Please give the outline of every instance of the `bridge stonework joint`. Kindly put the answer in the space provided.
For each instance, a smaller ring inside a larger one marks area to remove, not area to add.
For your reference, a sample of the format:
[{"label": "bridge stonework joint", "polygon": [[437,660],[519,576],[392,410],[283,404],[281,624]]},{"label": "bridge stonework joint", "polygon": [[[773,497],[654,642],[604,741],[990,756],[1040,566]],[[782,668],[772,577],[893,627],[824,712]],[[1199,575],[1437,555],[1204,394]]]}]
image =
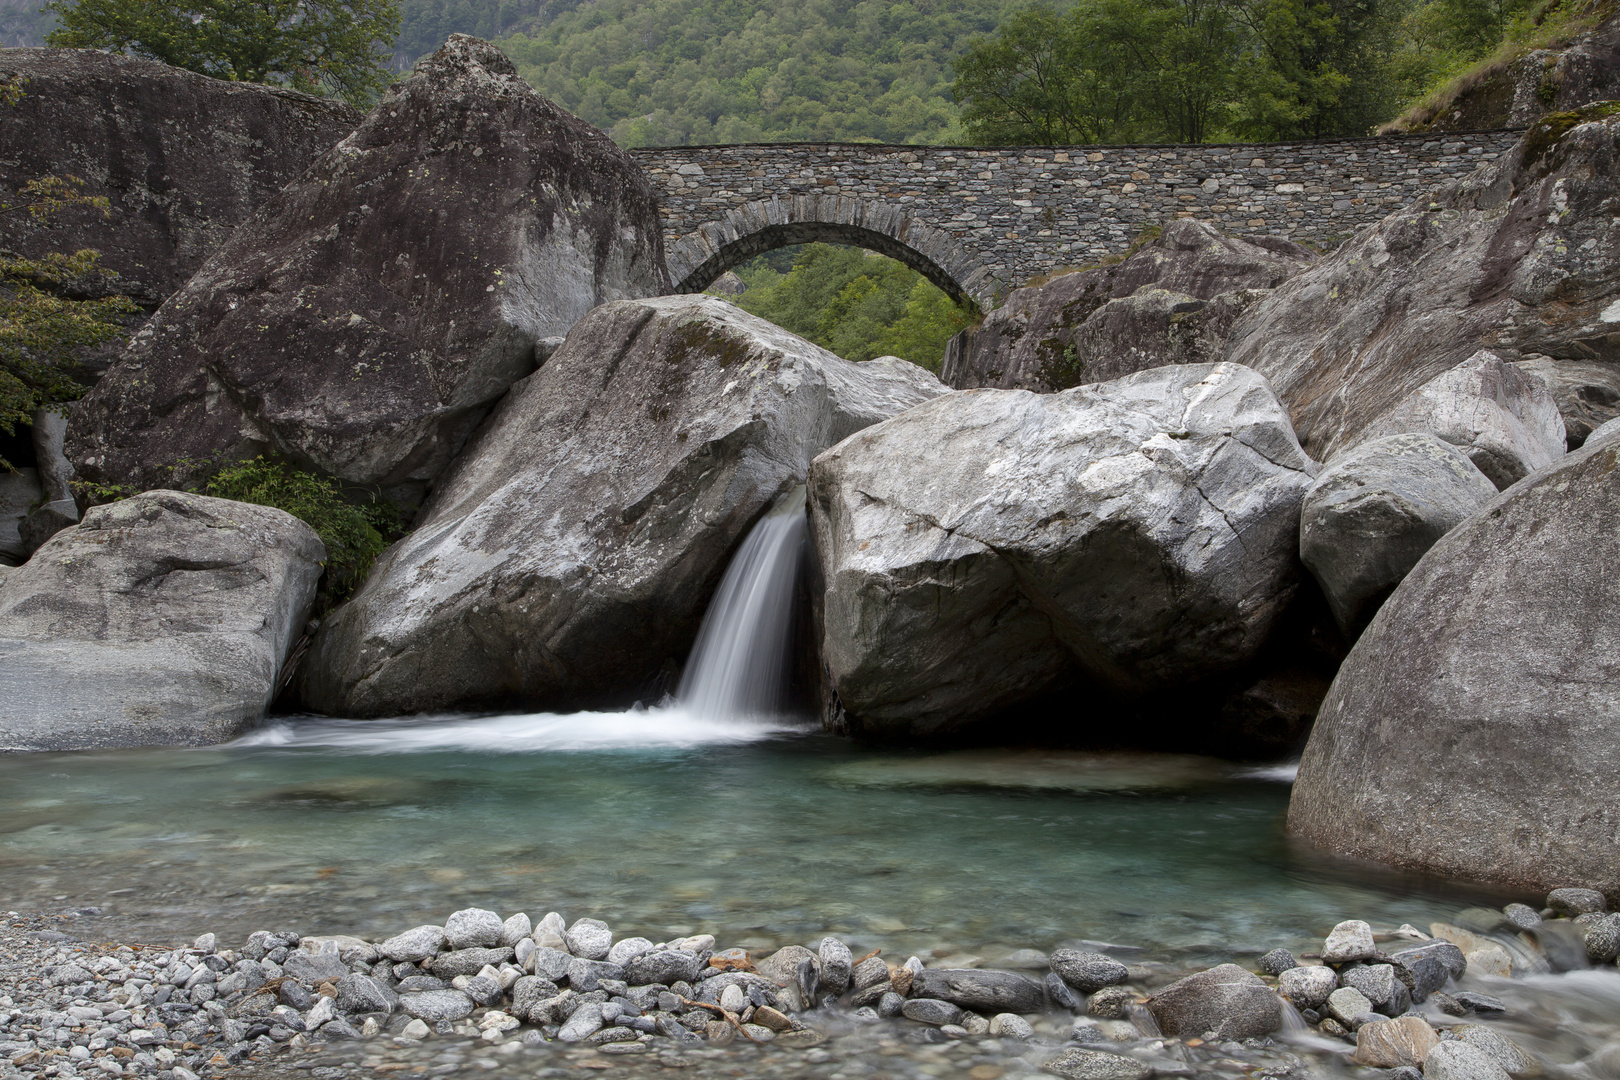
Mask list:
[{"label": "bridge stonework joint", "polygon": [[1255,145],[975,148],[847,144],[773,144],[644,148],[630,151],[659,187],[671,275],[684,291],[699,291],[728,269],[771,248],[817,240],[859,244],[900,259],[956,295],[970,297],[984,307],[1037,274],[1088,263],[1120,251],[1146,227],[1195,215],[1231,233],[1279,236],[1325,250],[1432,189],[1506,153],[1522,132],[1496,131],[1435,136],[1399,136]]}]

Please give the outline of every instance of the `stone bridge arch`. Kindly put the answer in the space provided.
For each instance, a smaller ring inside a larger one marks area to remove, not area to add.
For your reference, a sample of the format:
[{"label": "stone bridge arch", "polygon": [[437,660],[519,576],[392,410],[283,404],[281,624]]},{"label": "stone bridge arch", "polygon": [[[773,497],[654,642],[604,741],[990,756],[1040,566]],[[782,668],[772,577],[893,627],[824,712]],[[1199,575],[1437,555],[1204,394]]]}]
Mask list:
[{"label": "stone bridge arch", "polygon": [[890,257],[917,271],[956,300],[970,300],[988,312],[1006,286],[959,240],[910,216],[899,203],[837,195],[802,195],[758,200],[739,205],[667,245],[667,262],[678,293],[702,292],[727,271],[756,256],[780,247],[817,241],[860,246]]}]

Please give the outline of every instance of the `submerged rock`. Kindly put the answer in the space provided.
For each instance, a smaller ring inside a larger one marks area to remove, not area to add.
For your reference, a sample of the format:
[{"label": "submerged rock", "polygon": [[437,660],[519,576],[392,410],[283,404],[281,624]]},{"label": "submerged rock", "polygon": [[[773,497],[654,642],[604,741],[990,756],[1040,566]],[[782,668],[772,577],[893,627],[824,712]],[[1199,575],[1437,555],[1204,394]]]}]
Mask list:
[{"label": "submerged rock", "polygon": [[1430,434],[1400,434],[1368,441],[1340,456],[1322,471],[1304,498],[1300,526],[1300,557],[1319,583],[1342,633],[1352,641],[1391,591],[1434,543],[1495,495],[1497,488],[1459,449]]},{"label": "submerged rock", "polygon": [[1313,456],[1329,462],[1420,387],[1486,348],[1507,362],[1537,357],[1620,365],[1620,236],[1612,227],[1612,205],[1620,193],[1620,118],[1595,109],[1541,122],[1508,154],[1362,231],[1319,264],[1284,283],[1244,314],[1231,333],[1224,359],[1256,368],[1288,406],[1301,442]]},{"label": "submerged rock", "polygon": [[386,551],[356,597],[323,624],[302,669],[302,695],[308,705],[332,714],[370,716],[513,699],[552,709],[630,699],[687,656],[703,611],[738,541],[779,496],[804,479],[811,458],[840,439],[945,390],[930,374],[901,360],[850,363],[712,296],[677,296],[602,305],[581,321],[542,370],[517,385],[425,506],[415,532]]},{"label": "submerged rock", "polygon": [[1164,1034],[1182,1037],[1197,1037],[1213,1031],[1219,1039],[1239,1039],[1267,1035],[1283,1026],[1281,1001],[1258,976],[1234,964],[1224,964],[1180,980],[1160,990],[1149,999],[1148,1007]]},{"label": "submerged rock", "polygon": [[392,89],[355,130],[241,228],[154,317],[99,386],[75,409],[67,448],[81,477],[142,487],[185,484],[210,457],[274,452],[350,483],[376,485],[407,503],[417,501],[510,384],[535,369],[537,346],[601,302],[667,291],[655,192],[639,167],[604,134],[538,95],[495,47],[464,35],[457,35]]},{"label": "submerged rock", "polygon": [[152,745],[198,745],[226,741],[259,721],[276,694],[282,665],[308,618],[326,549],[307,524],[280,510],[174,491],[155,491],[89,510],[80,524],[56,534],[24,565],[0,578],[0,745],[10,750],[55,750]]},{"label": "submerged rock", "polygon": [[1620,420],[1597,430],[1582,449],[1511,487],[1435,544],[1395,591],[1345,660],[1307,745],[1289,808],[1289,828],[1334,850],[1427,871],[1542,889],[1576,882],[1612,893],[1620,888],[1612,761],[1620,748],[1620,638],[1611,631],[1620,617]]},{"label": "submerged rock", "polygon": [[981,326],[960,333],[948,343],[942,370],[942,380],[958,389],[985,387],[1051,392],[1173,363],[1204,363],[1219,360],[1225,334],[1241,313],[1272,288],[1316,261],[1308,250],[1278,237],[1228,237],[1206,223],[1181,218],[1166,225],[1161,235],[1120,263],[1060,276],[1044,284],[1013,291],[1002,306],[987,314]]},{"label": "submerged rock", "polygon": [[940,397],[845,441],[815,460],[810,477],[811,516],[823,581],[823,659],[849,728],[872,733],[933,733],[954,730],[1050,691],[1079,673],[1112,693],[1134,694],[1182,685],[1229,670],[1254,656],[1294,591],[1299,501],[1316,467],[1300,450],[1277,400],[1252,370],[1223,364],[1163,368],[1054,395],[984,390]]}]

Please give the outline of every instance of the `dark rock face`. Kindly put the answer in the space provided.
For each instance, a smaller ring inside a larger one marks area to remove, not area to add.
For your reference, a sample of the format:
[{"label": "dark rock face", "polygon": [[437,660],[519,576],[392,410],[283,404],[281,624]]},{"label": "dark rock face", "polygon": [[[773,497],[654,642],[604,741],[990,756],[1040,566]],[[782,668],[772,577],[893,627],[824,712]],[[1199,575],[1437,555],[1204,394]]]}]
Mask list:
[{"label": "dark rock face", "polygon": [[1251,366],[1265,376],[1289,408],[1301,443],[1318,460],[1331,460],[1420,387],[1486,348],[1508,362],[1539,356],[1558,362],[1620,366],[1620,234],[1611,227],[1614,201],[1620,194],[1620,117],[1597,117],[1586,122],[1534,128],[1512,153],[1362,232],[1321,263],[1280,286],[1241,317],[1228,339],[1226,359]]},{"label": "dark rock face", "polygon": [[195,468],[183,462],[269,450],[348,482],[380,486],[403,501],[415,502],[510,384],[535,369],[537,344],[563,333],[583,313],[601,302],[668,291],[654,192],[639,168],[601,133],[534,93],[493,45],[457,35],[384,98],[355,130],[230,239],[137,336],[118,364],[74,412],[68,454],[83,477],[143,487],[187,481]]},{"label": "dark rock face", "polygon": [[1300,451],[1276,397],[1254,372],[1233,364],[1165,367],[1052,395],[985,390],[945,395],[846,440],[815,460],[810,472],[809,503],[821,576],[823,659],[845,726],[872,735],[928,735],[956,731],[1083,678],[1095,689],[1124,696],[1151,694],[1224,674],[1253,659],[1295,591],[1299,503],[1317,467]]},{"label": "dark rock face", "polygon": [[1308,839],[1338,851],[1414,868],[1537,889],[1576,884],[1615,894],[1620,888],[1620,811],[1613,797],[1613,762],[1620,749],[1620,592],[1620,421],[1593,433],[1585,447],[1508,489],[1439,541],[1396,589],[1347,658],[1326,701],[1306,749],[1290,805],[1288,826]]},{"label": "dark rock face", "polygon": [[988,387],[1051,392],[1169,364],[1202,363],[1220,359],[1225,335],[1241,314],[1271,288],[1316,262],[1306,248],[1271,237],[1233,238],[1190,218],[1168,224],[1160,236],[1121,263],[1059,277],[1045,284],[1013,291],[1004,305],[987,315],[982,326],[959,333],[948,345],[941,378],[957,389]]},{"label": "dark rock face", "polygon": [[8,750],[54,750],[151,745],[201,745],[227,740],[258,721],[273,698],[284,658],[305,627],[326,551],[313,530],[284,511],[180,492],[155,491],[89,510],[81,523],[50,538],[29,562],[0,579],[0,744]]},{"label": "dark rock face", "polygon": [[0,108],[0,186],[12,191],[36,176],[73,174],[87,182],[81,192],[110,198],[110,219],[88,209],[65,212],[43,226],[24,214],[0,215],[0,245],[30,256],[89,248],[102,252],[102,266],[119,274],[116,289],[153,308],[180,287],[238,226],[360,122],[361,113],[342,102],[251,84],[226,82],[162,64],[93,50],[30,48],[0,50],[0,80],[22,78],[25,97],[13,108]]},{"label": "dark rock face", "polygon": [[681,664],[693,643],[703,611],[737,543],[779,496],[803,481],[812,457],[841,438],[943,392],[944,388],[924,369],[893,359],[851,364],[716,297],[682,296],[604,304],[579,322],[560,351],[537,373],[518,384],[436,490],[414,532],[382,555],[362,591],[323,625],[302,668],[304,700],[325,713],[370,716],[504,700],[557,708],[635,698],[667,664]]}]

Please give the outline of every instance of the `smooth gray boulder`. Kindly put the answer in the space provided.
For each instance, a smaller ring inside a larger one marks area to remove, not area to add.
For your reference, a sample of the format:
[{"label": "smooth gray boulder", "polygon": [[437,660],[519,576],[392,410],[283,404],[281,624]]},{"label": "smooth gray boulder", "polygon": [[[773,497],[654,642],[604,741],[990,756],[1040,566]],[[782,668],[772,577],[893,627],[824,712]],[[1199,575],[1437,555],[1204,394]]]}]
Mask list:
[{"label": "smooth gray boulder", "polygon": [[418,962],[432,957],[447,947],[447,936],[444,927],[432,925],[422,925],[383,941],[377,948],[383,957],[396,962]]},{"label": "smooth gray boulder", "polygon": [[1164,1034],[1181,1037],[1197,1037],[1213,1031],[1218,1039],[1238,1039],[1268,1035],[1281,1027],[1283,1014],[1280,1000],[1258,976],[1234,964],[1225,964],[1184,978],[1160,990],[1149,999],[1148,1008]]},{"label": "smooth gray boulder", "polygon": [[452,950],[499,947],[505,944],[505,927],[497,912],[484,909],[470,908],[455,912],[447,918],[444,930],[448,948]]},{"label": "smooth gray boulder", "polygon": [[1508,1080],[1509,1074],[1492,1055],[1470,1042],[1459,1039],[1440,1043],[1428,1051],[1423,1070],[1424,1080]]},{"label": "smooth gray boulder", "polygon": [[1266,377],[1289,408],[1301,442],[1314,457],[1327,462],[1362,438],[1366,427],[1432,379],[1486,348],[1508,362],[1540,356],[1557,361],[1614,363],[1620,356],[1620,239],[1613,227],[1613,204],[1620,192],[1620,118],[1599,107],[1538,122],[1511,152],[1363,230],[1321,262],[1290,279],[1244,313],[1229,335],[1224,359],[1252,366]]},{"label": "smooth gray boulder", "polygon": [[1460,449],[1431,434],[1398,434],[1368,441],[1339,456],[1321,472],[1303,499],[1299,535],[1301,560],[1315,577],[1343,634],[1352,641],[1391,591],[1436,541],[1496,495],[1497,488]]},{"label": "smooth gray boulder", "polygon": [[1339,852],[1441,874],[1500,882],[1529,890],[1578,885],[1612,894],[1620,890],[1620,811],[1614,799],[1613,762],[1620,754],[1620,583],[1620,420],[1594,431],[1584,447],[1514,485],[1436,543],[1393,593],[1347,657],[1320,712],[1293,789],[1287,823],[1297,834]]},{"label": "smooth gray boulder", "polygon": [[304,702],[329,715],[375,716],[517,699],[534,707],[563,708],[629,700],[686,659],[704,610],[737,544],[777,497],[803,481],[811,458],[840,439],[945,391],[930,373],[900,360],[851,363],[712,296],[686,295],[604,304],[582,319],[544,368],[515,387],[426,504],[414,532],[381,556],[362,590],[323,624],[301,670]]},{"label": "smooth gray boulder", "polygon": [[101,382],[74,408],[67,453],[82,477],[145,488],[189,485],[213,458],[273,453],[351,484],[377,486],[396,500],[416,504],[511,384],[536,369],[542,344],[602,302],[669,291],[655,189],[640,167],[603,133],[537,94],[494,45],[458,33],[387,92],[356,128],[258,209],[146,324]]},{"label": "smooth gray boulder", "polygon": [[1320,1009],[1338,987],[1338,977],[1331,968],[1324,966],[1301,966],[1283,971],[1278,978],[1278,993],[1299,1008]]},{"label": "smooth gray boulder", "polygon": [[1112,957],[1100,953],[1061,948],[1052,953],[1049,960],[1052,971],[1067,985],[1089,995],[1105,987],[1119,984],[1129,980],[1129,971],[1126,965]]},{"label": "smooth gray boulder", "polygon": [[258,722],[276,695],[282,665],[308,619],[326,550],[312,529],[284,511],[176,491],[154,491],[89,510],[80,524],[56,534],[25,564],[0,579],[0,750],[55,750],[152,745],[202,745],[230,739]]},{"label": "smooth gray boulder", "polygon": [[1206,363],[1221,359],[1226,333],[1244,311],[1274,287],[1313,264],[1317,258],[1305,248],[1277,237],[1229,237],[1207,223],[1188,218],[1167,223],[1160,234],[1122,261],[1054,278],[1044,284],[1015,290],[976,327],[961,332],[949,341],[941,370],[942,381],[955,388],[1025,389],[1052,392],[1173,363]]},{"label": "smooth gray boulder", "polygon": [[431,1023],[460,1020],[472,1014],[476,1004],[470,997],[458,990],[448,989],[399,994],[398,1008],[403,1012],[415,1018]]},{"label": "smooth gray boulder", "polygon": [[823,655],[841,726],[867,734],[929,734],[956,730],[1032,699],[1078,676],[1115,694],[1130,695],[1177,687],[1233,669],[1255,655],[1296,588],[1298,505],[1317,468],[1299,449],[1282,408],[1261,377],[1238,365],[1170,366],[1054,395],[981,389],[937,398],[846,440],[814,461],[810,476],[811,521],[822,578]]},{"label": "smooth gray boulder", "polygon": [[1565,424],[1549,387],[1540,377],[1483,350],[1431,380],[1368,425],[1361,435],[1368,438],[1405,432],[1428,432],[1459,448],[1499,490],[1562,456],[1566,449]]}]

